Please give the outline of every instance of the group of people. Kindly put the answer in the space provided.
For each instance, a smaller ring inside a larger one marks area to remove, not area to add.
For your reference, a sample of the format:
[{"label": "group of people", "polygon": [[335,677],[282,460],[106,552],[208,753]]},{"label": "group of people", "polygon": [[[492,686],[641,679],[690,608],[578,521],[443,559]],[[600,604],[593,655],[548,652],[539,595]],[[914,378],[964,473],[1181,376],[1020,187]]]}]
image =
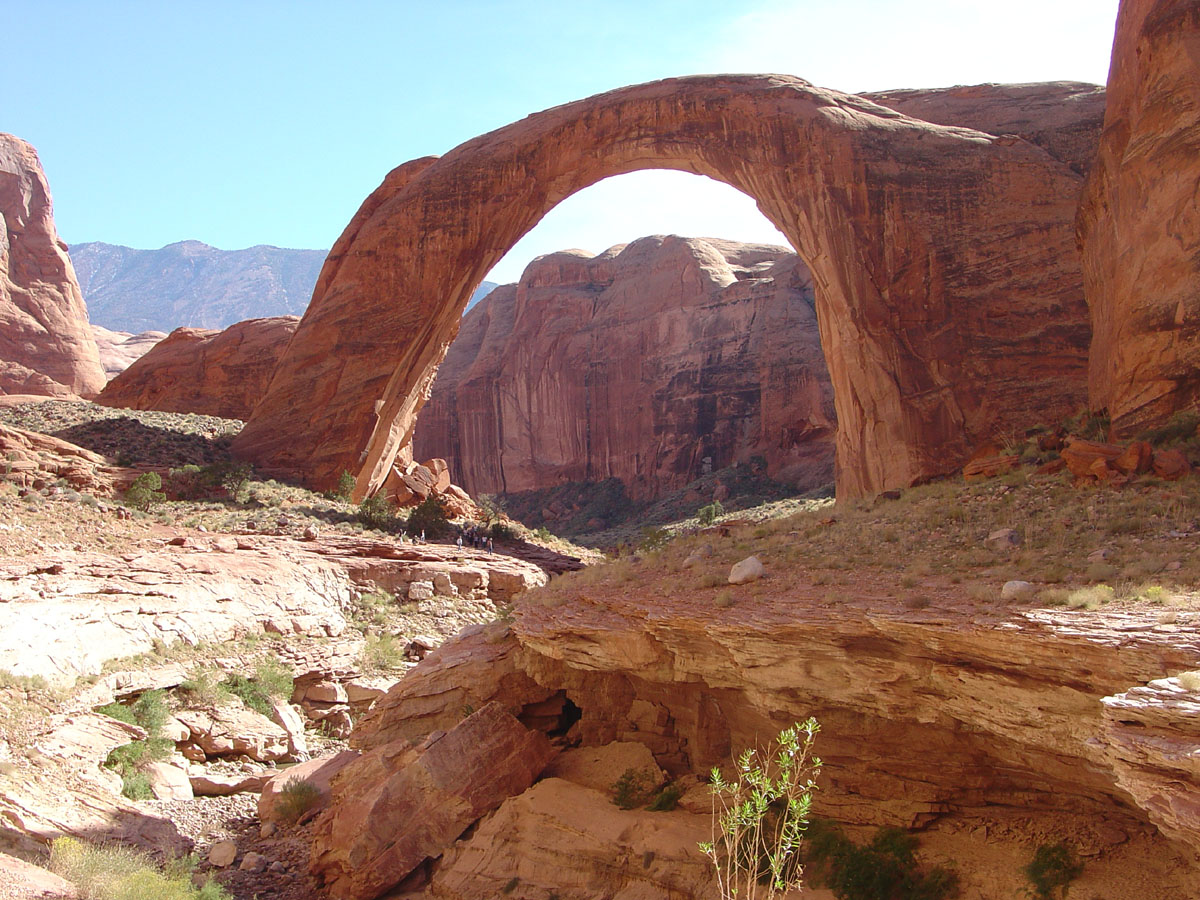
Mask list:
[{"label": "group of people", "polygon": [[490,553],[494,553],[494,541],[492,537],[485,535],[479,526],[471,525],[466,527],[459,526],[456,544],[460,548],[467,544],[476,549],[484,549]]}]

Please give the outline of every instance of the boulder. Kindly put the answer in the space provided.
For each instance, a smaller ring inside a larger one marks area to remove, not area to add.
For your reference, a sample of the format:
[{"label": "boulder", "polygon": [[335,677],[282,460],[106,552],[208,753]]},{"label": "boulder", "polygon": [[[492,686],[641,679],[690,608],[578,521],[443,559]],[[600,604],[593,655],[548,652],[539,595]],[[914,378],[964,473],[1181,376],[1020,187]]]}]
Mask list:
[{"label": "boulder", "polygon": [[1189,474],[1192,467],[1186,455],[1178,449],[1157,450],[1153,455],[1153,471],[1157,476],[1166,480],[1177,480]]},{"label": "boulder", "polygon": [[285,700],[279,699],[272,699],[271,704],[272,714],[270,719],[287,733],[288,743],[288,754],[286,758],[291,761],[302,761],[308,759],[308,748],[303,719],[293,706]]},{"label": "boulder", "polygon": [[263,715],[236,702],[210,709],[189,709],[178,712],[176,716],[190,731],[192,741],[208,756],[246,755],[260,762],[280,760],[287,757],[289,744],[287,732]]},{"label": "boulder", "polygon": [[225,840],[215,843],[210,849],[208,855],[208,862],[215,867],[220,868],[225,868],[233,864],[237,856],[237,845],[232,841]]},{"label": "boulder", "polygon": [[188,776],[191,790],[195,796],[227,796],[239,793],[259,793],[274,773],[254,773],[232,774],[229,775],[212,773],[199,774]]},{"label": "boulder", "polygon": [[191,800],[195,794],[186,771],[178,766],[167,762],[153,762],[141,768],[149,780],[151,793],[157,800]]},{"label": "boulder", "polygon": [[333,805],[314,825],[310,870],[321,879],[333,897],[343,900],[372,900],[403,879],[427,858],[439,856],[460,836],[465,828],[508,798],[524,791],[545,767],[552,754],[549,743],[541,733],[529,731],[497,703],[487,704],[447,732],[434,732],[417,748],[400,741],[368,752],[348,766],[337,780]]},{"label": "boulder", "polygon": [[743,584],[757,580],[765,576],[765,568],[759,559],[755,555],[737,562],[731,569],[728,579],[729,584]]}]

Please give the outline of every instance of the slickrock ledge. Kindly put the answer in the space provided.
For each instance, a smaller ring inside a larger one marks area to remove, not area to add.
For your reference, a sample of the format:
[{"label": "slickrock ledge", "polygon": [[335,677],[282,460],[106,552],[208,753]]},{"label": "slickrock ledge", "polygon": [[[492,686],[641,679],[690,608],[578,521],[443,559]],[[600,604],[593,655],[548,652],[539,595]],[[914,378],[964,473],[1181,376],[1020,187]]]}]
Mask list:
[{"label": "slickrock ledge", "polygon": [[372,589],[396,590],[413,582],[442,576],[494,603],[504,603],[521,590],[547,582],[547,575],[533,564],[499,554],[473,553],[447,545],[401,546],[391,542],[330,534],[312,542],[267,536],[209,536],[197,534],[119,556],[99,553],[75,553],[66,560],[56,556],[0,559],[0,668],[22,676],[42,676],[53,684],[68,685],[80,676],[98,673],[106,660],[150,652],[156,643],[220,641],[267,629],[279,632],[331,636],[341,634],[346,624],[343,612],[356,591]]}]

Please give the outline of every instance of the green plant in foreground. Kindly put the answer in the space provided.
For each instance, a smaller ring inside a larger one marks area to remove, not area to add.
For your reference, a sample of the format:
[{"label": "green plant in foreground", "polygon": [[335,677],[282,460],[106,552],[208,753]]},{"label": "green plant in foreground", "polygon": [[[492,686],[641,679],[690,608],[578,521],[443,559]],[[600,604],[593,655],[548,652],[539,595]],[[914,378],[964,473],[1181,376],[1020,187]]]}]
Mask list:
[{"label": "green plant in foreground", "polygon": [[1052,844],[1044,844],[1038,847],[1032,860],[1024,868],[1024,872],[1032,885],[1039,900],[1052,900],[1056,897],[1065,900],[1071,882],[1082,873],[1083,863],[1078,861],[1072,848],[1064,842]]},{"label": "green plant in foreground", "polygon": [[712,860],[715,868],[721,900],[754,900],[762,887],[768,899],[802,886],[803,871],[799,857],[800,845],[808,823],[816,777],[821,769],[821,760],[811,753],[819,725],[813,717],[781,731],[775,741],[763,751],[748,748],[737,758],[733,780],[727,782],[717,766],[710,773],[713,804],[713,840],[700,843],[700,849]]}]

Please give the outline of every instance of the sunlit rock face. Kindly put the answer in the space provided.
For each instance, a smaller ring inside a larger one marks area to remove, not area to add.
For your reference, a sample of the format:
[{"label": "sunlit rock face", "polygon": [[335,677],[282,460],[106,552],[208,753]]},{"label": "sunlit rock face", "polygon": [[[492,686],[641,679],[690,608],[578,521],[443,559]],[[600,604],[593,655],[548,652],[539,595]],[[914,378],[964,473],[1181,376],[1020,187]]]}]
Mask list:
[{"label": "sunlit rock face", "polygon": [[439,371],[429,401],[420,416],[414,443],[418,457],[441,456],[471,494],[534,490],[565,482],[620,478],[635,497],[650,497],[682,486],[707,471],[761,457],[772,474],[804,490],[832,482],[834,422],[831,386],[821,351],[810,276],[802,262],[786,248],[674,236],[652,236],[593,257],[579,250],[550,254],[531,262],[519,284],[499,287],[468,314]]},{"label": "sunlit rock face", "polygon": [[1108,87],[1108,104],[1100,150],[1081,202],[1078,221],[1087,295],[1095,333],[1090,364],[1090,400],[1093,408],[1108,408],[1116,432],[1125,437],[1196,404],[1200,394],[1200,213],[1195,199],[1200,175],[1200,78],[1197,74],[1196,47],[1200,37],[1200,12],[1195,3],[1178,0],[1125,0],[1121,3]]},{"label": "sunlit rock face", "polygon": [[838,488],[843,496],[862,495],[958,468],[980,440],[1073,412],[1083,400],[1089,330],[1072,224],[1082,175],[1041,146],[1023,139],[915,120],[868,100],[820,88],[790,76],[750,75],[681,78],[624,88],[539,113],[460,146],[443,157],[418,159],[395,169],[365,202],[329,255],[311,305],[234,450],[263,470],[328,489],[344,469],[357,473],[356,497],[379,489],[398,457],[411,461],[414,424],[473,289],[509,248],[562,199],[604,178],[644,168],[678,169],[712,177],[749,194],[809,266],[836,407]]},{"label": "sunlit rock face", "polygon": [[55,396],[90,396],[103,388],[106,379],[88,322],[87,312],[65,245],[57,236],[48,184],[34,147],[13,135],[0,133],[0,393],[28,393]]}]

